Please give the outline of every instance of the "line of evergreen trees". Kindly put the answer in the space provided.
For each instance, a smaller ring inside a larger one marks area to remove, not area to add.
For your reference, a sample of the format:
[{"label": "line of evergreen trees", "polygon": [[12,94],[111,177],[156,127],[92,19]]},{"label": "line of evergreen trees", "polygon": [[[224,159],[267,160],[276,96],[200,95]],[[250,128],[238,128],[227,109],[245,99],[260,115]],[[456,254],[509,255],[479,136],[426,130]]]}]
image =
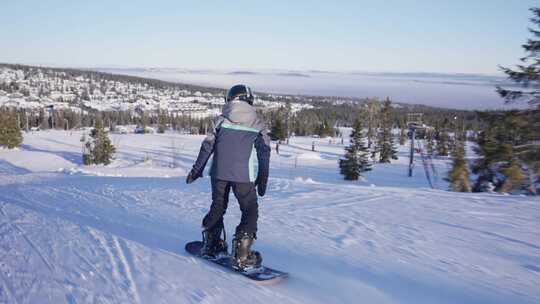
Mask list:
[{"label": "line of evergreen trees", "polygon": [[[375,100],[365,105],[354,123],[350,137],[350,142],[349,146],[345,148],[345,155],[339,161],[340,172],[346,180],[358,180],[363,172],[372,170],[371,161],[378,155],[380,163],[389,163],[393,160],[397,159],[397,151],[394,144],[394,136],[392,132],[394,128],[394,114],[390,99],[388,98],[381,104]],[[364,143],[367,138],[368,144]]]},{"label": "line of evergreen trees", "polygon": [[540,181],[540,76],[540,8],[531,8],[534,17],[530,19],[532,26],[528,29],[533,36],[522,46],[527,55],[521,59],[522,64],[518,65],[514,68],[501,67],[502,71],[514,82],[518,85],[520,89],[507,89],[497,86],[497,92],[504,98],[507,103],[526,101],[531,108],[521,111],[493,112],[478,113],[481,123],[481,127],[477,137],[477,146],[475,150],[479,157],[474,163],[472,172],[478,176],[471,190],[476,191],[525,192],[537,194]]},{"label": "line of evergreen trees", "polygon": [[[465,129],[463,121],[443,122],[436,128],[427,130],[419,134],[417,138],[424,141],[428,157],[452,155],[452,166],[446,177],[451,191],[464,192],[488,192],[493,191],[509,193],[523,193],[536,194],[540,185],[540,152],[538,148],[540,141],[540,109],[525,110],[476,112],[479,121],[475,136],[467,136],[473,131]],[[383,117],[388,115],[388,100],[381,110],[382,118],[376,129],[373,148],[371,150],[367,143],[369,127],[369,107],[365,107],[363,114],[356,119],[350,137],[350,143],[345,149],[345,154],[339,161],[340,172],[346,180],[358,180],[362,173],[373,169],[371,164],[378,154],[378,162],[388,162],[396,155],[393,143],[394,135],[388,135],[393,126]],[[466,152],[466,142],[472,145],[476,156],[472,161],[467,161]],[[402,130],[398,136],[402,137]]]},{"label": "line of evergreen trees", "polygon": [[[476,117],[475,130],[467,130],[466,122],[455,117],[451,120],[447,118],[417,134],[417,139],[423,139],[428,157],[436,155],[442,157],[452,155],[452,167],[447,176],[451,191],[468,192],[496,191],[510,193],[527,193],[536,194],[540,183],[540,116],[540,109],[475,112]],[[371,163],[378,155],[378,161],[384,163],[397,158],[392,131],[395,125],[390,99],[381,104],[376,102],[367,103],[360,109],[360,113],[354,123],[349,145],[345,150],[345,154],[339,162],[340,172],[346,180],[358,180],[363,172],[372,170]],[[477,157],[471,163],[466,159],[466,142],[473,144],[473,150]],[[398,136],[402,144],[406,144],[406,129],[402,123]],[[471,172],[476,176],[471,180]]]},{"label": "line of evergreen trees", "polygon": [[407,115],[412,112],[423,113],[423,120],[427,125],[434,126],[435,130],[431,135],[433,140],[439,141],[439,148],[444,156],[451,152],[447,143],[450,139],[448,133],[454,131],[454,121],[462,121],[464,130],[472,130],[472,137],[479,128],[479,121],[476,111],[443,109],[417,105],[405,105],[401,104],[397,107],[392,107],[391,114],[384,117],[382,113],[383,103],[376,99],[366,99],[361,102],[344,104],[314,103],[315,108],[305,109],[292,113],[288,104],[277,109],[267,110],[262,109],[258,111],[270,127],[274,140],[283,140],[289,136],[306,136],[317,135],[321,137],[330,136],[340,136],[338,127],[352,127],[357,117],[362,116],[367,128],[366,135],[368,146],[371,152],[377,142],[377,137],[384,134],[379,134],[379,127],[385,118],[385,124],[390,124],[401,129],[399,137],[400,146],[406,143],[407,136]]},{"label": "line of evergreen trees", "polygon": [[[537,124],[540,119],[540,110],[511,111],[500,113],[480,113],[484,128],[479,133],[475,150],[479,157],[473,164],[472,172],[478,176],[473,187],[473,191],[489,191],[512,192],[528,191],[530,193],[535,193],[540,173],[540,151],[538,142],[540,131]],[[536,121],[535,125],[529,122]]]},{"label": "line of evergreen trees", "polygon": [[180,131],[193,134],[205,134],[207,130],[211,125],[212,118],[193,118],[188,115],[181,115],[164,111],[160,111],[156,113],[139,113],[127,111],[97,111],[89,109],[82,111],[69,109],[51,110],[43,109],[37,110],[6,108],[0,108],[0,113],[9,113],[15,117],[18,128],[22,130],[29,130],[36,128],[43,130],[49,129],[66,130],[76,129],[86,127],[93,127],[98,119],[101,119],[104,126],[113,131],[117,125],[157,126],[158,130],[164,131],[168,129],[175,131]]},{"label": "line of evergreen trees", "polygon": [[[540,109],[530,109],[530,110],[495,112],[477,112],[481,126],[473,142],[473,150],[477,157],[469,163],[465,157],[465,140],[472,139],[457,131],[450,142],[453,163],[447,178],[450,184],[450,190],[462,192],[490,192],[494,191],[508,193],[522,193],[537,194],[540,186],[540,125]],[[475,178],[471,180],[470,173],[474,174]]]}]

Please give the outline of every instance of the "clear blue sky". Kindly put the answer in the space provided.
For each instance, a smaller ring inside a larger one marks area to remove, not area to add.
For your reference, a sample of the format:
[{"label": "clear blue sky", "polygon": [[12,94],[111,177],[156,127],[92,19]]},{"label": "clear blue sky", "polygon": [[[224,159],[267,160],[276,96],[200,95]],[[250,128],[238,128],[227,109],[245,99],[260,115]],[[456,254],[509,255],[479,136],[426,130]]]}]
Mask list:
[{"label": "clear blue sky", "polygon": [[514,65],[523,54],[521,46],[529,36],[527,30],[531,15],[527,8],[540,4],[537,0],[465,0],[309,1],[210,1],[137,1],[17,0],[0,2],[0,62],[71,66],[179,67],[209,69],[286,69],[303,70],[312,69],[342,71],[360,70],[364,71],[497,73],[497,64]]}]

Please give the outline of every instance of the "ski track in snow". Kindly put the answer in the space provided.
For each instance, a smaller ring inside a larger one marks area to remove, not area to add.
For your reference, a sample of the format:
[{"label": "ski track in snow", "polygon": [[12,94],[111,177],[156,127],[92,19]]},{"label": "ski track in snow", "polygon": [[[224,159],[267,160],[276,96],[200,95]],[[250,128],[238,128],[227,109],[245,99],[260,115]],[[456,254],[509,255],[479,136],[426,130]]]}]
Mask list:
[{"label": "ski track in snow", "polygon": [[[318,140],[319,157],[298,155],[310,153],[312,138],[296,138],[294,144],[281,146],[281,157],[273,153],[268,195],[259,200],[260,216],[257,249],[263,252],[264,264],[291,272],[290,278],[276,286],[261,286],[185,253],[183,247],[186,242],[200,238],[200,221],[208,209],[210,200],[209,179],[204,177],[188,187],[181,178],[162,178],[154,176],[180,176],[168,167],[171,135],[115,136],[129,151],[119,149],[119,159],[109,167],[96,166],[84,168],[85,174],[65,168],[66,162],[55,157],[76,153],[80,134],[70,136],[63,132],[42,132],[25,136],[25,144],[36,151],[24,150],[19,158],[10,151],[0,151],[0,303],[227,303],[231,302],[274,303],[540,303],[540,226],[540,202],[537,198],[494,194],[463,194],[429,189],[419,165],[412,179],[405,178],[406,159],[402,158],[392,165],[377,165],[364,181],[355,184],[342,181],[337,172],[337,158],[344,146],[330,144],[324,139]],[[187,167],[194,159],[202,137],[177,135],[177,145],[182,147],[180,164]],[[235,199],[231,199],[225,220],[229,236],[239,220],[240,214]],[[154,159],[151,176],[145,177],[141,161],[150,152]],[[107,176],[113,169],[133,177]],[[445,168],[448,160],[435,160],[437,168]],[[39,162],[42,156],[44,163],[34,163],[25,167],[25,161]],[[406,155],[406,147],[401,147],[401,156]]]}]

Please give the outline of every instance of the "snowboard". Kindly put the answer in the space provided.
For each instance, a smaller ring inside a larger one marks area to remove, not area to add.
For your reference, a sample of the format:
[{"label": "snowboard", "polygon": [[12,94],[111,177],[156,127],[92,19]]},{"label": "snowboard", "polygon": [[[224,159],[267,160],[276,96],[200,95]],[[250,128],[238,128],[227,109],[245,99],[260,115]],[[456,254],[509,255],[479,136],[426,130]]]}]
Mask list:
[{"label": "snowboard", "polygon": [[231,256],[223,256],[215,259],[211,259],[201,256],[201,251],[203,244],[201,241],[195,241],[185,244],[185,250],[189,253],[195,256],[225,268],[235,273],[239,274],[260,284],[275,284],[288,277],[288,273],[270,268],[265,266],[261,265],[261,267],[250,269],[243,271],[235,270],[232,266],[232,260]]}]

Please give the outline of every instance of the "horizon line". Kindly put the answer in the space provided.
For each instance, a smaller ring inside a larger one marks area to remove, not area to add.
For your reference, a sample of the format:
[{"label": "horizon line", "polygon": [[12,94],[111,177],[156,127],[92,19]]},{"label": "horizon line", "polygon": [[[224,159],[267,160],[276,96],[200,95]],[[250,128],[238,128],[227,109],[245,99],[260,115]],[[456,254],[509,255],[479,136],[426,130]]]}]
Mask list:
[{"label": "horizon line", "polygon": [[174,70],[195,71],[199,72],[203,71],[226,72],[234,73],[237,72],[256,72],[267,71],[290,72],[330,74],[361,74],[384,75],[397,75],[452,76],[471,76],[494,77],[507,78],[503,72],[495,73],[471,72],[452,72],[430,71],[400,71],[382,70],[378,71],[372,70],[355,69],[347,70],[332,70],[312,68],[301,69],[279,68],[221,68],[199,67],[166,66],[158,65],[154,66],[140,65],[142,66],[132,65],[104,64],[86,65],[73,65],[53,63],[11,62],[0,62],[0,64],[14,64],[41,67],[83,69],[142,69],[149,70],[153,69]]}]

